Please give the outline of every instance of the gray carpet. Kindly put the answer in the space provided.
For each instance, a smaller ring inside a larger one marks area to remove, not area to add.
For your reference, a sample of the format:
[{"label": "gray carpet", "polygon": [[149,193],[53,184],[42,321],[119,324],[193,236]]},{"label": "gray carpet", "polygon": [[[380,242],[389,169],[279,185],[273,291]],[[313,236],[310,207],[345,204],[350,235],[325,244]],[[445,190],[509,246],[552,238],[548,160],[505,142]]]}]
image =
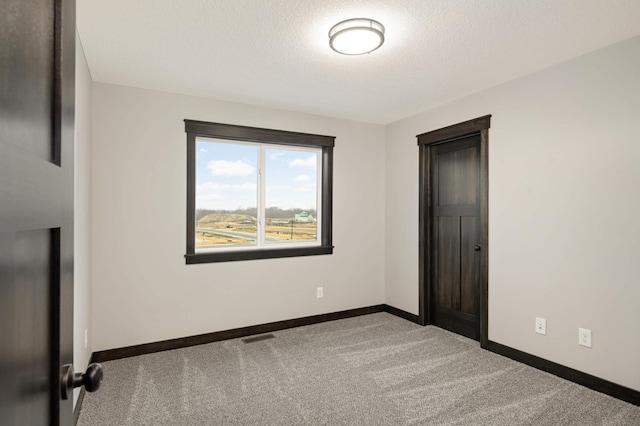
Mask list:
[{"label": "gray carpet", "polygon": [[640,425],[640,408],[558,378],[479,348],[478,343],[435,327],[421,327],[383,312],[360,317],[275,332],[275,338],[247,344],[238,339],[103,363],[105,375],[100,392],[86,395],[79,419],[80,426],[109,425],[572,425]]}]

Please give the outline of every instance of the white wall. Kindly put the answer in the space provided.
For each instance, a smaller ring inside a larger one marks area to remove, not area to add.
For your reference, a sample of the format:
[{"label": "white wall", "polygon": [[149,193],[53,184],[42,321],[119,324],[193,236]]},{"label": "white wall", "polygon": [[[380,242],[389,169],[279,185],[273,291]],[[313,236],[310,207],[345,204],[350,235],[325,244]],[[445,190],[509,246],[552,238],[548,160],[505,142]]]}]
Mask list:
[{"label": "white wall", "polygon": [[[75,101],[76,105],[75,124],[75,166],[74,219],[74,366],[76,371],[85,371],[92,351],[90,341],[85,349],[85,328],[91,332],[91,201],[91,94],[92,82],[80,39],[76,33],[76,86]],[[79,393],[78,388],[74,392],[74,405]]]},{"label": "white wall", "polygon": [[[493,114],[489,140],[489,339],[640,391],[640,216],[640,38],[635,38],[528,76],[394,123],[387,127],[386,220],[386,303],[418,314],[418,150],[415,135],[488,114]],[[593,329],[593,349],[578,346],[578,327]],[[547,336],[534,334],[535,316],[547,318]]]},{"label": "white wall", "polygon": [[[384,149],[384,127],[356,122],[99,83],[93,84],[93,303],[94,351],[115,348],[384,303]],[[191,119],[335,136],[334,165],[333,255],[193,265],[185,265],[186,189],[186,138],[183,119]],[[316,286],[324,286],[324,299],[316,299]]]}]

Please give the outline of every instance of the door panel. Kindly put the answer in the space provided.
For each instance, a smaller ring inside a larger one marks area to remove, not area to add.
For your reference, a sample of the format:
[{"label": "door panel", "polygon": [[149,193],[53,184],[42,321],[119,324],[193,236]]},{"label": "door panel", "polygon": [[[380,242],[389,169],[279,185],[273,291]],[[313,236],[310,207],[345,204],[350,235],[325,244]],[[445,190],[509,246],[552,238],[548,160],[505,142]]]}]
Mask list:
[{"label": "door panel", "polygon": [[454,291],[459,285],[460,279],[459,256],[460,252],[459,247],[459,226],[456,219],[452,217],[440,216],[438,220],[437,236],[436,237],[438,243],[436,273],[439,278],[435,287],[437,301],[440,306],[449,309],[455,309],[459,306],[460,302],[459,292]]},{"label": "door panel", "polygon": [[480,253],[473,248],[480,243],[480,141],[479,134],[452,141],[439,144],[432,147],[431,163],[431,233],[432,261],[430,269],[431,279],[431,323],[475,339],[479,339],[479,295]]},{"label": "door panel", "polygon": [[460,310],[465,313],[474,314],[478,312],[479,283],[480,265],[480,258],[479,253],[473,249],[480,241],[479,222],[477,217],[462,216],[460,220],[461,233],[460,248],[461,292],[461,303]]},{"label": "door panel", "polygon": [[10,425],[43,425],[48,424],[50,414],[49,405],[50,401],[48,390],[51,386],[50,355],[52,349],[49,337],[50,313],[49,309],[52,285],[52,231],[46,229],[16,232],[0,232],[0,257],[3,263],[0,269],[0,320],[3,333],[3,341],[12,343],[0,345],[0,399],[2,403],[2,423]]},{"label": "door panel", "polygon": [[3,0],[2,12],[3,18],[0,26],[1,52],[0,56],[2,73],[0,80],[3,107],[11,105],[10,109],[0,116],[0,140],[20,147],[47,161],[51,158],[52,142],[52,127],[51,112],[54,96],[54,21],[55,17],[53,1],[47,0]]},{"label": "door panel", "polygon": [[478,150],[476,146],[467,147],[464,143],[465,147],[458,150],[446,152],[452,147],[442,147],[437,159],[438,173],[438,199],[436,205],[440,206],[451,205],[475,205],[478,197],[477,188],[468,183],[475,182],[478,172]]},{"label": "door panel", "polygon": [[73,220],[75,40],[75,2],[71,0],[3,0],[0,7],[0,181],[0,337],[0,424],[5,425],[73,425],[72,400],[60,400],[60,370],[62,365],[72,362],[73,339]]}]

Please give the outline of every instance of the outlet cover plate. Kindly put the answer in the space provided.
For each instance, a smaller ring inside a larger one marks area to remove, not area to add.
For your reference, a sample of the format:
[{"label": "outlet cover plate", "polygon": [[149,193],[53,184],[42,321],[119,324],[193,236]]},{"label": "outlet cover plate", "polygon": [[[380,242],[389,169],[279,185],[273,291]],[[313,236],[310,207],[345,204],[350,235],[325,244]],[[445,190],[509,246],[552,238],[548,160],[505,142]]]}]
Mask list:
[{"label": "outlet cover plate", "polygon": [[592,342],[591,335],[592,331],[588,329],[579,328],[579,345],[584,346],[590,348],[592,347]]},{"label": "outlet cover plate", "polygon": [[535,328],[536,333],[543,334],[541,335],[546,335],[546,319],[536,317]]}]

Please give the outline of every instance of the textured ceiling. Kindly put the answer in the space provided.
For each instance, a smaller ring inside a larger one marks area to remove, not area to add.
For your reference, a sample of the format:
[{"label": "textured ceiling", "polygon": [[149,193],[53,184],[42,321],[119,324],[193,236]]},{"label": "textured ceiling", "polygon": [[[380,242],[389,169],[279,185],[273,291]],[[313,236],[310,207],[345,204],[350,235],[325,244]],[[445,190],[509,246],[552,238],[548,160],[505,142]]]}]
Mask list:
[{"label": "textured ceiling", "polygon": [[[77,0],[77,27],[94,81],[145,88],[383,124],[389,123],[435,106],[640,34],[640,0],[100,0]],[[328,31],[336,22],[353,17],[365,17],[379,20],[386,28],[386,43],[370,55],[348,56],[336,54],[328,45]]]}]

